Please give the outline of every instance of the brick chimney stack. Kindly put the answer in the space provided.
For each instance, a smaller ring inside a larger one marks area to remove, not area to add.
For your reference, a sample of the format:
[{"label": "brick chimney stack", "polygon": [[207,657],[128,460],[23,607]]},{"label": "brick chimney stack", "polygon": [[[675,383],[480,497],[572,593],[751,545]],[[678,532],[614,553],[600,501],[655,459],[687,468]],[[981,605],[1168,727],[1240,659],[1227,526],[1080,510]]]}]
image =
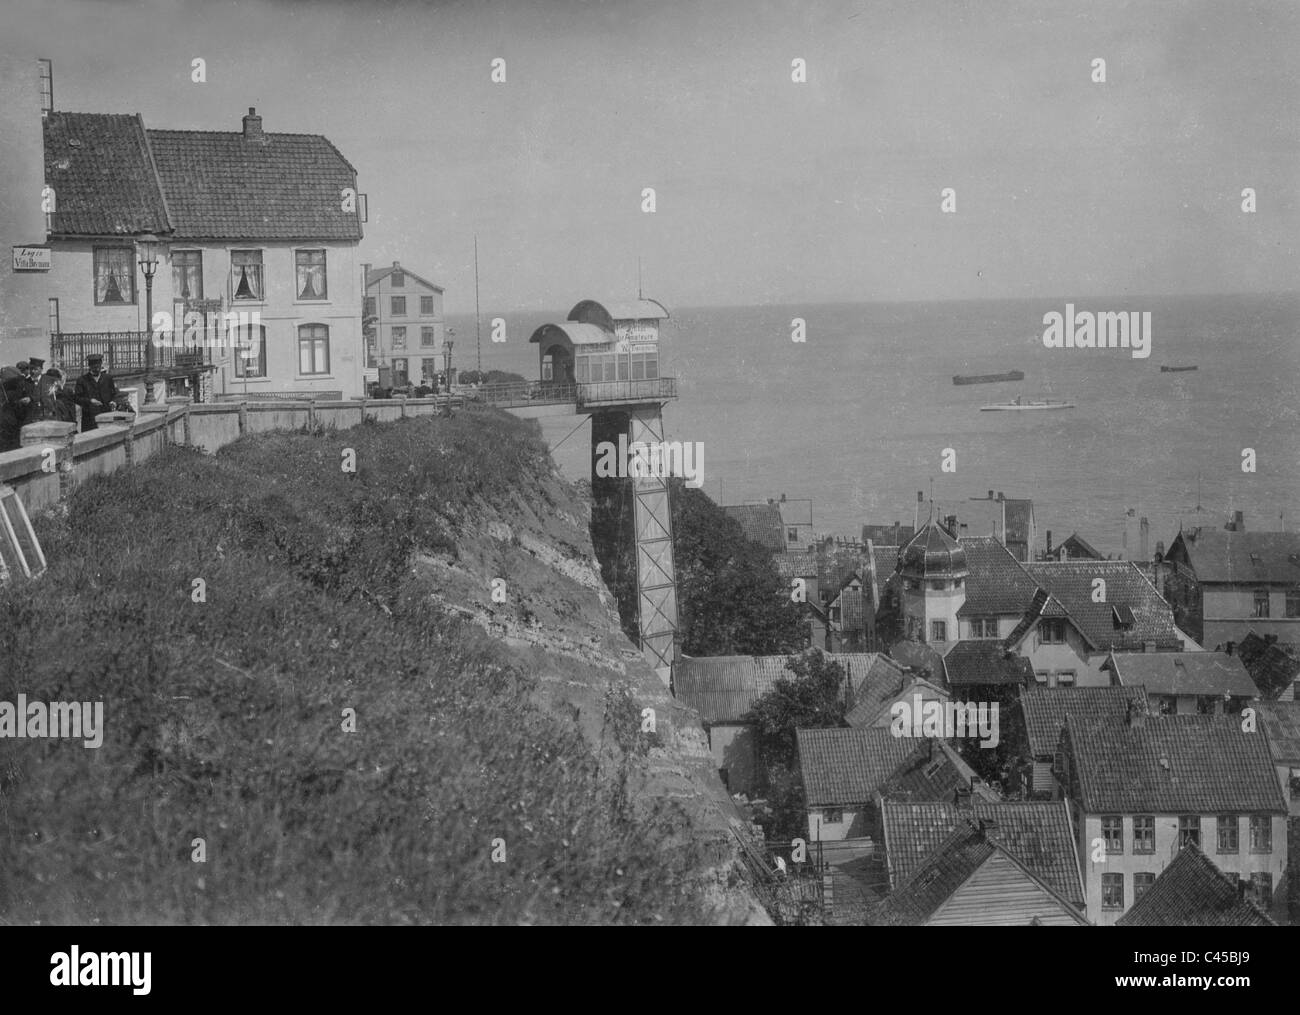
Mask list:
[{"label": "brick chimney stack", "polygon": [[265,140],[262,125],[262,118],[256,114],[256,107],[249,107],[248,114],[242,118],[243,139],[250,141],[261,141]]}]

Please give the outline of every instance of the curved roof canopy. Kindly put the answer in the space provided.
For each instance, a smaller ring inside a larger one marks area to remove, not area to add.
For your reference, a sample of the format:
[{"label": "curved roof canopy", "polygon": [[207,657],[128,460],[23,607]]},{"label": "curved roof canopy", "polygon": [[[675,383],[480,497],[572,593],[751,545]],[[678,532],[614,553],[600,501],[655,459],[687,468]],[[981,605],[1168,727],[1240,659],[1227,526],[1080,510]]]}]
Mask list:
[{"label": "curved roof canopy", "polygon": [[906,576],[924,578],[938,577],[951,578],[967,576],[968,572],[966,552],[954,538],[935,522],[931,521],[924,526],[901,552],[898,571]]},{"label": "curved roof canopy", "polygon": [[636,300],[610,302],[603,304],[593,300],[582,300],[570,311],[567,320],[595,324],[612,331],[614,321],[629,320],[661,320],[670,316],[666,308],[655,300],[638,299]]},{"label": "curved roof canopy", "polygon": [[567,339],[572,345],[586,345],[607,344],[614,341],[612,333],[592,324],[567,322],[562,325],[547,323],[538,328],[529,339],[530,343],[543,343]]}]

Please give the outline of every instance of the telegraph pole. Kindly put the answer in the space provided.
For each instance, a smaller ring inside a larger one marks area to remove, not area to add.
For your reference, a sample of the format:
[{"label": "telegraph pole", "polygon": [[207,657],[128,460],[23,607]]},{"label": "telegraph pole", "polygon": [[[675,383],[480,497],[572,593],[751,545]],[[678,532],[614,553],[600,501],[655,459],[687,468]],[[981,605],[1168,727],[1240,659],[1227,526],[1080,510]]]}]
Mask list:
[{"label": "telegraph pole", "polygon": [[475,233],[474,243],[475,287],[476,309],[476,335],[477,357],[477,370],[480,376],[480,383],[482,378],[481,347],[481,323],[479,297],[479,277],[477,237]]}]

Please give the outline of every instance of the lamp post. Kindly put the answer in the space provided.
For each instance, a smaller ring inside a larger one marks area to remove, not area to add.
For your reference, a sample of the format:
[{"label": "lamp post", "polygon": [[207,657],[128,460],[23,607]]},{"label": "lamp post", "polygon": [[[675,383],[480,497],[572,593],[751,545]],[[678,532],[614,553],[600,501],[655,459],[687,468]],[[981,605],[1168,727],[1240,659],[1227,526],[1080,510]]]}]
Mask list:
[{"label": "lamp post", "polygon": [[158,238],[151,233],[139,237],[136,242],[138,262],[144,275],[146,290],[146,334],[144,388],[144,403],[153,402],[152,375],[154,360],[154,340],[152,320],[152,288],[154,276],[158,265]]},{"label": "lamp post", "polygon": [[445,384],[446,386],[446,401],[444,409],[444,416],[451,417],[451,380],[450,365],[453,343],[452,339],[448,338],[444,340],[443,351]]}]

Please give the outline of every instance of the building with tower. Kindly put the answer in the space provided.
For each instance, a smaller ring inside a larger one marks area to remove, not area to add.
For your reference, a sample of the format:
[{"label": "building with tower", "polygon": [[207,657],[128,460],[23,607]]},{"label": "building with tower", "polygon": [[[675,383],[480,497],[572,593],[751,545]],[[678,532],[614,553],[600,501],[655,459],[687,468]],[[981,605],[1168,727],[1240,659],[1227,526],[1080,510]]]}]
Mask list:
[{"label": "building with tower", "polygon": [[965,583],[969,573],[965,550],[954,536],[938,522],[929,520],[899,554],[898,573],[902,580],[901,599],[902,629],[905,638],[931,644],[941,652],[959,638],[958,613],[965,601]]}]

